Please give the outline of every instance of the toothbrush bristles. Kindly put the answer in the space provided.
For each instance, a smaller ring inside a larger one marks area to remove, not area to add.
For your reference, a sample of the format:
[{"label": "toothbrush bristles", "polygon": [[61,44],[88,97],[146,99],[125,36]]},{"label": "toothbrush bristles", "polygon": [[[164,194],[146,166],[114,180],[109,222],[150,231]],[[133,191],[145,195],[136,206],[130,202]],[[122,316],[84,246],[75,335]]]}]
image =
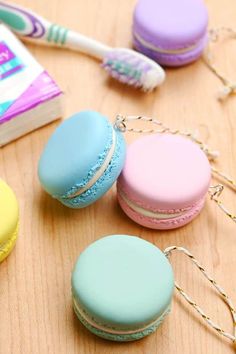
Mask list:
[{"label": "toothbrush bristles", "polygon": [[143,89],[145,91],[150,91],[157,87],[163,82],[165,78],[165,74],[163,69],[156,63],[152,60],[137,52],[133,50],[124,48],[118,48],[110,51],[103,61],[103,66],[105,70],[107,70],[110,76],[121,82],[129,85],[135,87]]}]

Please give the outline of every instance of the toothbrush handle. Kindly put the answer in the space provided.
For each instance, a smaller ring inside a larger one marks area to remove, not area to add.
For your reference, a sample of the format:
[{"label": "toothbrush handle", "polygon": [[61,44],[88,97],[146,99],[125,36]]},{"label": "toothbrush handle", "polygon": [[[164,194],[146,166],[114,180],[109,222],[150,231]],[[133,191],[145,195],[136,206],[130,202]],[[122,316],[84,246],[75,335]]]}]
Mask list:
[{"label": "toothbrush handle", "polygon": [[0,22],[2,22],[12,29],[18,36],[35,42],[39,42],[60,47],[64,47],[82,52],[93,56],[97,58],[102,59],[108,53],[111,48],[93,39],[87,37],[76,32],[67,29],[61,26],[52,23],[40,16],[28,10],[16,5],[10,5],[0,1]]}]

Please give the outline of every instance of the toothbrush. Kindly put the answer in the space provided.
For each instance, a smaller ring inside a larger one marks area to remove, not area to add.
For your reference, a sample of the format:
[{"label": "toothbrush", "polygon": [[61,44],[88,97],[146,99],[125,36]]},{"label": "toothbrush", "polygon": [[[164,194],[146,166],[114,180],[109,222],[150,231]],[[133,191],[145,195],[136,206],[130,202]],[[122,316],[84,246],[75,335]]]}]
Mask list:
[{"label": "toothbrush", "polygon": [[16,5],[10,5],[0,1],[0,22],[2,22],[15,32],[19,37],[33,41],[70,49],[78,51],[93,56],[102,61],[102,66],[108,73],[112,77],[121,82],[134,87],[140,88],[145,91],[150,91],[161,84],[165,79],[165,72],[157,63],[140,53],[128,48],[112,48],[93,39],[87,37],[81,34],[52,23],[30,11]]}]

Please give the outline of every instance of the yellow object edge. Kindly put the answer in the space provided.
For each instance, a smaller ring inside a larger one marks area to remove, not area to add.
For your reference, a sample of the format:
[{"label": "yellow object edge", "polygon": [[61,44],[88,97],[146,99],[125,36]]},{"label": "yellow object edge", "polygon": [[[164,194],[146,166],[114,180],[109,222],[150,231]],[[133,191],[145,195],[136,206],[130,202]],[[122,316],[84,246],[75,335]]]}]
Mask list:
[{"label": "yellow object edge", "polygon": [[2,245],[0,245],[0,262],[2,262],[10,253],[13,249],[15,245],[17,239],[19,226],[19,220],[16,227],[16,228],[14,232],[8,240],[7,242],[6,242]]}]

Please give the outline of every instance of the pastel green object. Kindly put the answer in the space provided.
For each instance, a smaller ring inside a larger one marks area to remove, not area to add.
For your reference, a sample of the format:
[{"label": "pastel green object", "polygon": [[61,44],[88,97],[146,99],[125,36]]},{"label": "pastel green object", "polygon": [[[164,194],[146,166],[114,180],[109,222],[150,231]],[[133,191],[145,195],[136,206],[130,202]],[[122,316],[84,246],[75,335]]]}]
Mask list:
[{"label": "pastel green object", "polygon": [[106,339],[117,341],[130,341],[140,339],[154,332],[161,323],[170,310],[174,287],[174,281],[172,268],[168,260],[162,252],[152,244],[137,237],[124,235],[111,235],[103,238],[90,245],[80,256],[75,265],[72,276],[72,290],[74,310],[81,322],[93,333]]},{"label": "pastel green object", "polygon": [[60,43],[61,45],[65,44],[67,36],[68,30],[65,28],[61,26],[55,25],[57,24],[52,24],[49,28],[47,37],[47,41],[49,42],[53,41],[56,43]]},{"label": "pastel green object", "polygon": [[21,31],[25,29],[26,27],[26,25],[23,19],[18,15],[13,12],[1,9],[0,10],[0,18],[5,24],[9,25],[12,29]]}]

